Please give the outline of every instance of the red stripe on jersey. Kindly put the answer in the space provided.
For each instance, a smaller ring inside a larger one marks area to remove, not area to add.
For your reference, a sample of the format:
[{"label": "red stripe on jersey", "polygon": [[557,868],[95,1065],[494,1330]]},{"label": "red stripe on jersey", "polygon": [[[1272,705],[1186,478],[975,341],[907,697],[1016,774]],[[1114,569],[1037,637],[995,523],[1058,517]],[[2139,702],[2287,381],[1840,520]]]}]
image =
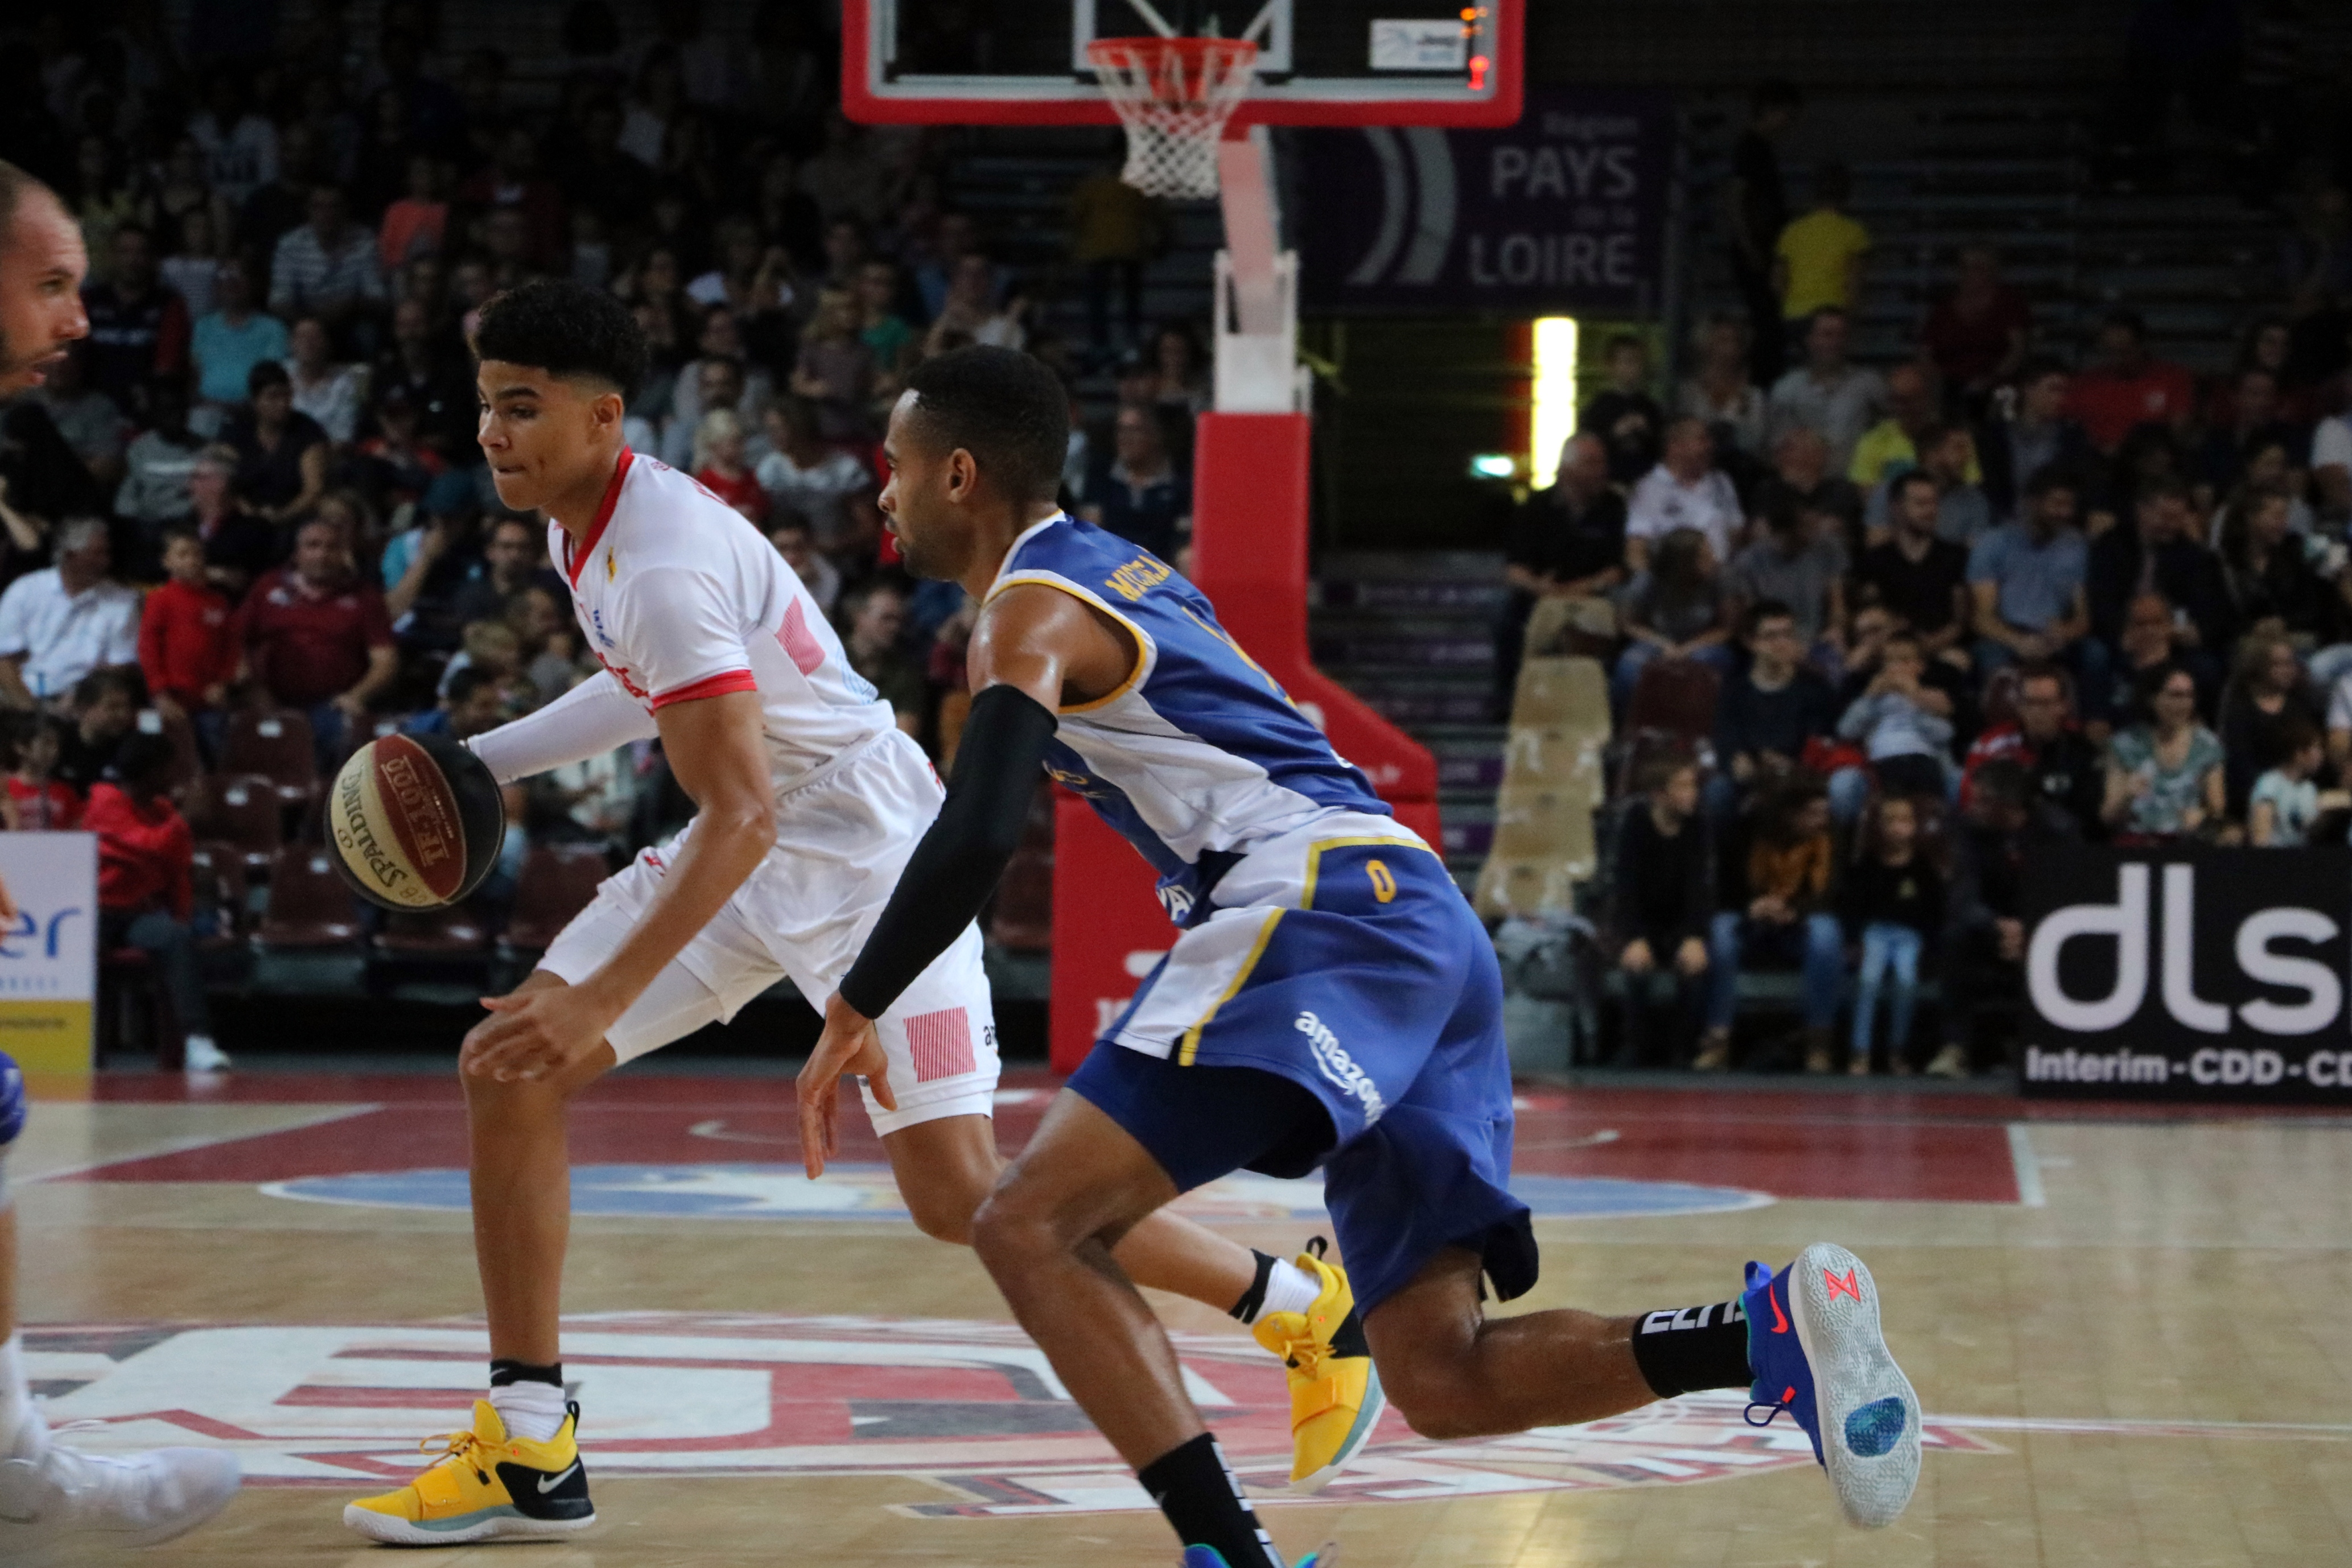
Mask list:
[{"label": "red stripe on jersey", "polygon": [[614,473],[585,537],[575,548],[567,540],[566,577],[576,588],[582,571],[608,526],[634,457],[633,450],[625,445],[622,449]]},{"label": "red stripe on jersey", "polygon": [[751,672],[746,669],[720,673],[653,696],[649,706],[655,711],[675,703],[714,697],[734,692],[757,691],[757,682]]},{"label": "red stripe on jersey", "polygon": [[782,624],[777,634],[778,641],[796,666],[804,676],[813,674],[824,664],[824,653],[822,645],[808,628],[802,602],[796,598],[789,607]]},{"label": "red stripe on jersey", "polygon": [[905,1024],[918,1083],[973,1072],[976,1066],[971,1032],[966,1009],[959,1007],[910,1017]]}]

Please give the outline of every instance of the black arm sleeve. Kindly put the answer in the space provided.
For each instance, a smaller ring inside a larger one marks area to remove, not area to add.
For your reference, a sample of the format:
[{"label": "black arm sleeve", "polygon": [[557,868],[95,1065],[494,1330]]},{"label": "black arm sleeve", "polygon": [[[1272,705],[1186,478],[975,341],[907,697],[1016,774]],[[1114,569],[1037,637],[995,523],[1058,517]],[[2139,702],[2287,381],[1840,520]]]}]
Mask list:
[{"label": "black arm sleeve", "polygon": [[867,1019],[878,1018],[980,913],[1021,841],[1045,749],[1058,727],[1055,714],[1016,687],[997,685],[980,693],[971,705],[944,803],[939,815],[915,850],[858,957],[837,988],[844,1000]]}]

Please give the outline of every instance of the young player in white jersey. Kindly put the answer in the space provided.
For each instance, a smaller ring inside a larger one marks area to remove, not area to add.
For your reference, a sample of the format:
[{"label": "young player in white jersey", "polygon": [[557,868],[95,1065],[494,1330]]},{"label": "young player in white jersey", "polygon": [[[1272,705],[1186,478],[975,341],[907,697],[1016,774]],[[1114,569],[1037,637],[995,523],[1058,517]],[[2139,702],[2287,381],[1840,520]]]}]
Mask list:
[{"label": "young player in white jersey", "polygon": [[[846,972],[944,795],[927,759],[860,675],[798,577],[750,524],[689,477],[625,446],[623,391],[642,378],[646,350],[631,314],[611,296],[567,282],[535,282],[485,306],[476,335],[482,445],[504,503],[546,513],[551,557],[571,584],[575,612],[604,671],[537,713],[474,738],[470,746],[502,783],[655,737],[698,815],[672,842],[639,854],[555,940],[533,973],[466,1038],[459,1061],[468,1108],[475,1237],[491,1337],[490,1388],[443,1459],[400,1490],[348,1505],[344,1522],[373,1540],[417,1546],[570,1534],[595,1520],[559,1361],[560,1285],[568,1230],[567,1103],[603,1073],[736,1011],[782,978],[823,999]],[[978,929],[968,923],[877,1022],[876,1046],[849,1069],[865,1076],[866,1107],[915,1221],[929,1235],[960,1243],[999,1169],[991,1116],[998,1063]],[[1118,1256],[1136,1278],[1252,1320],[1344,1292],[1344,1275],[1313,1260],[1284,1263],[1163,1215],[1127,1236]]]},{"label": "young player in white jersey", "polygon": [[[0,1052],[0,1564],[37,1563],[75,1544],[101,1550],[155,1544],[192,1530],[225,1508],[238,1490],[239,1467],[235,1454],[220,1449],[169,1448],[116,1458],[88,1453],[55,1438],[34,1404],[16,1314],[17,1237],[14,1205],[5,1185],[5,1156],[25,1126],[27,1110],[22,1076],[8,1055]],[[88,265],[79,226],[52,190],[13,165],[0,161],[0,401],[36,388],[89,327],[79,293]],[[19,912],[5,888],[0,885],[0,922],[14,924]]]}]

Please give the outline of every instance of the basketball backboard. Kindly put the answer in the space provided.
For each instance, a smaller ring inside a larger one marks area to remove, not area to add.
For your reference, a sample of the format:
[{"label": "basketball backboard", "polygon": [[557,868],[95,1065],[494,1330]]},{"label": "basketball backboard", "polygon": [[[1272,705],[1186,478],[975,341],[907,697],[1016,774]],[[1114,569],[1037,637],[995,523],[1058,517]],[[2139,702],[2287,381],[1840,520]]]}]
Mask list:
[{"label": "basketball backboard", "polygon": [[1234,124],[1503,126],[1517,122],[1522,100],[1524,0],[845,0],[844,108],[851,119],[866,122],[1059,124],[1111,124],[1116,118],[1086,57],[1087,45],[1098,38],[1165,33],[1249,37],[1259,46],[1255,87],[1234,116]]}]

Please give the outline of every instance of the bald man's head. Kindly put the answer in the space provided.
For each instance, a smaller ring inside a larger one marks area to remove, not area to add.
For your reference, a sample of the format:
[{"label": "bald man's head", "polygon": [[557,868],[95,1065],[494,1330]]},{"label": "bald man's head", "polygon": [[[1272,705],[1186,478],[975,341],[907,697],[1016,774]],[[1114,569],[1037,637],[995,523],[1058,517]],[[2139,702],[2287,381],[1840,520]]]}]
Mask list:
[{"label": "bald man's head", "polygon": [[70,341],[87,336],[88,323],[79,293],[89,266],[80,230],[53,190],[16,166],[0,162],[0,397],[10,396],[43,382],[47,369],[62,358]]}]

